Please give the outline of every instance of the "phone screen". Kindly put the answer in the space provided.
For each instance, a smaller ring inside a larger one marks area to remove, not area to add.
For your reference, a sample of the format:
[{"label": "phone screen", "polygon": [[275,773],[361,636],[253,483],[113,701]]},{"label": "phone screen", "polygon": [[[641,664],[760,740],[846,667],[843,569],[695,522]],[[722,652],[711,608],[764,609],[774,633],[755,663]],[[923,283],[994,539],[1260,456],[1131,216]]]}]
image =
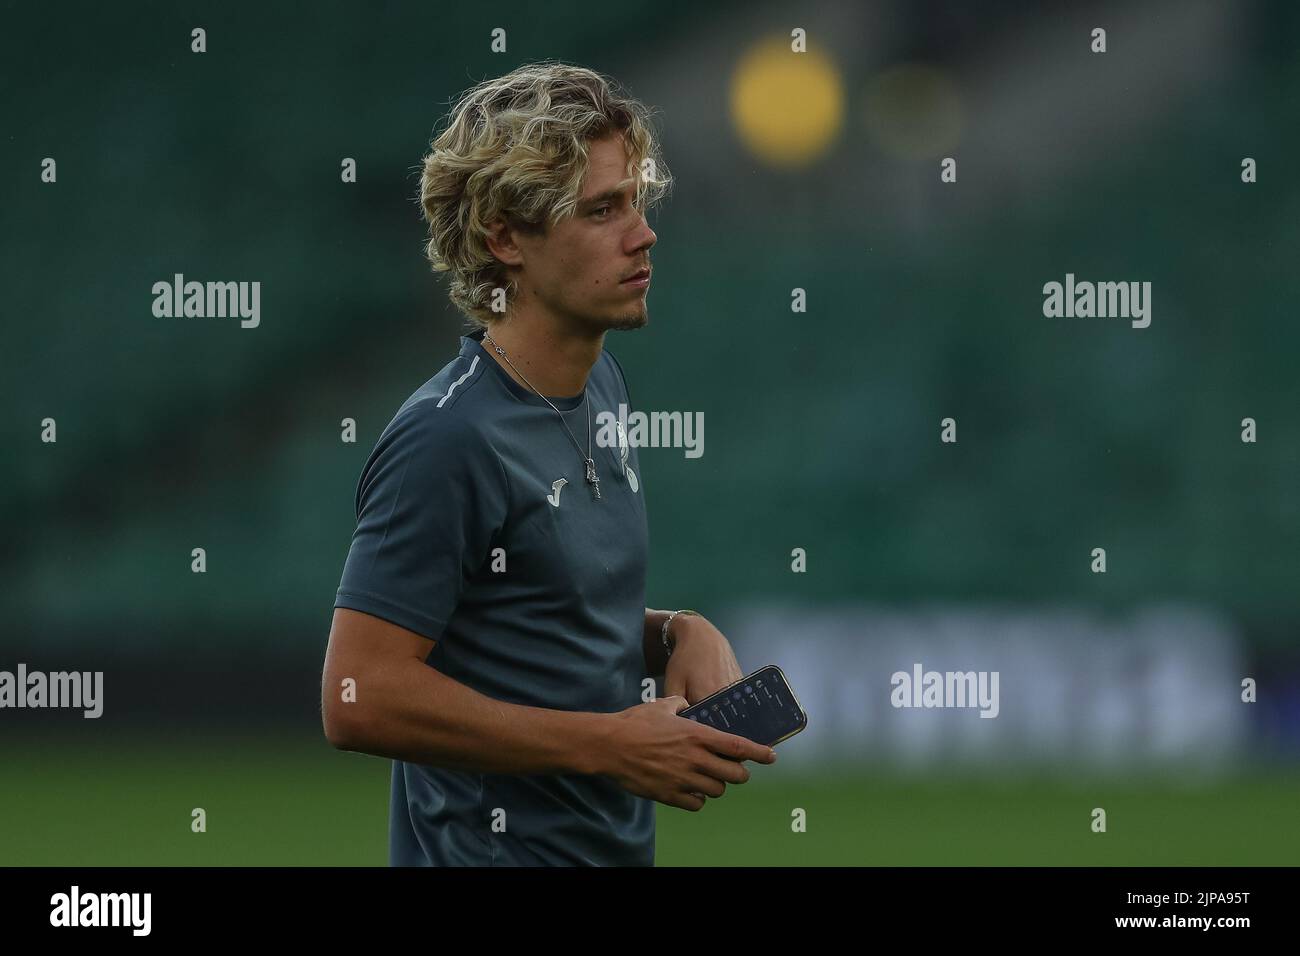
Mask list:
[{"label": "phone screen", "polygon": [[780,668],[774,665],[769,665],[679,712],[678,716],[696,721],[771,747],[800,731],[807,725],[807,714],[800,705]]}]

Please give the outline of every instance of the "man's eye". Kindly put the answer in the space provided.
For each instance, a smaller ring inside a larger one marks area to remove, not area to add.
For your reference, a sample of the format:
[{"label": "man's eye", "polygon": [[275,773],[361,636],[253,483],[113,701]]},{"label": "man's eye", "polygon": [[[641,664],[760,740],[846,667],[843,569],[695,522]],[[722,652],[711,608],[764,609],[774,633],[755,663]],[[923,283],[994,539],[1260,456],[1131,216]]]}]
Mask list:
[{"label": "man's eye", "polygon": [[597,208],[596,210],[593,210],[593,215],[604,212],[608,212],[612,209],[609,205],[605,205]]}]

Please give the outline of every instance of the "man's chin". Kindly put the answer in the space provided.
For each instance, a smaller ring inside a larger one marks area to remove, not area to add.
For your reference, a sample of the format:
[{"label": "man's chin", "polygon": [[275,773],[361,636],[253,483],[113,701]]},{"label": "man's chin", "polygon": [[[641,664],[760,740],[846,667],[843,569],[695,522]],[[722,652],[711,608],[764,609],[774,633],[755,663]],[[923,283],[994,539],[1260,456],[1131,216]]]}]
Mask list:
[{"label": "man's chin", "polygon": [[648,322],[648,313],[643,311],[637,313],[621,316],[617,318],[606,327],[610,331],[618,331],[639,329],[645,326]]}]

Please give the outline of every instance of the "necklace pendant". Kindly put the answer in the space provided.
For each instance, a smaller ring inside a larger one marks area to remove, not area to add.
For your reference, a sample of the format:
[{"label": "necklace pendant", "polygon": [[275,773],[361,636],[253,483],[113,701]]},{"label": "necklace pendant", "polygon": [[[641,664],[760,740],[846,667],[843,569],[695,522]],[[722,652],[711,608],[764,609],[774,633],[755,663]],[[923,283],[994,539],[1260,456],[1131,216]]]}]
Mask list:
[{"label": "necklace pendant", "polygon": [[594,461],[588,457],[585,461],[585,477],[587,482],[592,485],[593,498],[599,500],[601,497],[599,489],[599,479],[597,478]]}]

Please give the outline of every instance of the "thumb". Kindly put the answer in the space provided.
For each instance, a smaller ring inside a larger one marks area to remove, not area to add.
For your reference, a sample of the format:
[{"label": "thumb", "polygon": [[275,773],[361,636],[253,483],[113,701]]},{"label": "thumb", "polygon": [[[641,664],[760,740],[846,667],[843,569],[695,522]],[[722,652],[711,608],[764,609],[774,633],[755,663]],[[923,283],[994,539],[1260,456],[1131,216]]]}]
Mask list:
[{"label": "thumb", "polygon": [[670,706],[674,714],[678,713],[690,705],[685,697],[675,695],[663,697],[659,698],[655,702],[663,702],[665,706]]}]

